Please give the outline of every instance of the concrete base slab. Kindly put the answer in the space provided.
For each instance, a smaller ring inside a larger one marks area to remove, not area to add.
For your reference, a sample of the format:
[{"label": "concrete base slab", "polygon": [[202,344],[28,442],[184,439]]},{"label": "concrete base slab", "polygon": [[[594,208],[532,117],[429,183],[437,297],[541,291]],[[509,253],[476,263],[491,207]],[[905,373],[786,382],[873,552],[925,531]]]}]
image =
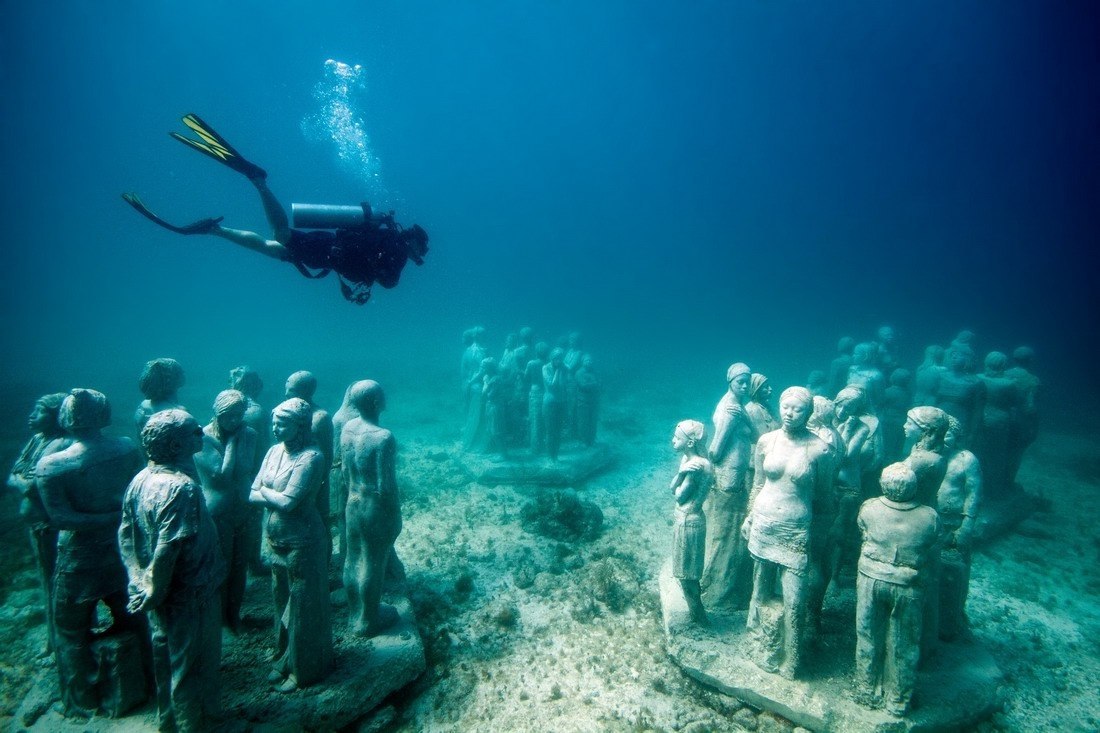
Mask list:
[{"label": "concrete base slab", "polygon": [[823,615],[823,633],[805,671],[805,679],[789,680],[761,669],[745,654],[754,646],[745,627],[745,612],[708,612],[711,624],[707,629],[691,624],[680,585],[671,574],[671,562],[667,562],[660,573],[659,581],[668,653],[687,675],[708,686],[758,708],[774,712],[809,730],[820,731],[871,731],[882,733],[968,730],[999,707],[997,688],[1002,676],[1000,670],[985,649],[971,641],[943,644],[920,672],[911,713],[903,719],[857,704],[851,697],[851,681],[854,663],[854,594],[850,593],[837,604],[827,606]]}]

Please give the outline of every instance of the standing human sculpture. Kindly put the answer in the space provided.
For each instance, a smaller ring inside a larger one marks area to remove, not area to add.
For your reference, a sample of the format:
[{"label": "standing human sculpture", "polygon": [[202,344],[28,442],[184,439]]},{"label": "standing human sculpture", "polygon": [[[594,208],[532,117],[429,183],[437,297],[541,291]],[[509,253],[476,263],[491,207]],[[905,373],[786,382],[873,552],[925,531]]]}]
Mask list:
[{"label": "standing human sculpture", "polygon": [[591,447],[595,444],[597,435],[599,418],[601,385],[594,369],[592,356],[585,354],[574,375],[577,391],[576,423],[577,429],[577,438],[584,446]]},{"label": "standing human sculpture", "polygon": [[1007,375],[1008,357],[1001,352],[993,351],[987,355],[984,362],[985,370],[979,377],[985,387],[985,399],[981,416],[981,427],[973,447],[975,453],[981,462],[984,477],[983,486],[987,497],[993,500],[1010,496],[1014,481],[1010,476],[1013,429],[1018,423],[1022,400],[1017,381]]},{"label": "standing human sculpture", "polygon": [[828,560],[830,577],[845,580],[850,588],[855,579],[854,571],[858,554],[859,538],[856,517],[863,501],[869,497],[863,486],[863,477],[873,470],[874,455],[866,449],[872,438],[869,427],[861,418],[865,408],[865,393],[860,387],[849,386],[839,392],[835,401],[834,425],[841,439],[834,491],[837,498],[837,536]]},{"label": "standing human sculpture", "polygon": [[139,435],[150,416],[161,410],[172,409],[186,409],[179,402],[178,391],[185,385],[185,374],[180,362],[171,358],[157,358],[146,363],[139,378],[138,387],[145,398],[135,411],[134,420]]},{"label": "standing human sculpture", "polygon": [[1015,423],[1012,428],[1009,451],[1008,482],[1014,486],[1024,453],[1037,437],[1039,424],[1038,395],[1041,389],[1041,382],[1031,371],[1035,352],[1030,347],[1022,346],[1013,350],[1012,357],[1013,364],[1004,374],[1014,380],[1020,395],[1020,408],[1017,413]]},{"label": "standing human sculpture", "polygon": [[758,437],[745,410],[749,397],[751,370],[744,363],[735,363],[729,367],[726,374],[727,390],[715,407],[712,418],[714,431],[707,451],[715,472],[715,485],[706,502],[705,509],[710,524],[706,540],[706,557],[702,584],[704,601],[708,607],[742,609],[747,607],[752,587],[752,562],[740,530],[748,511],[750,466],[752,459],[752,447]]},{"label": "standing human sculpture", "polygon": [[947,464],[944,478],[938,491],[936,508],[942,522],[945,539],[940,553],[939,608],[939,638],[949,642],[967,631],[968,625],[965,607],[969,586],[973,536],[982,498],[982,468],[976,456],[959,443],[961,436],[961,425],[955,417],[947,416],[949,425],[945,437]]},{"label": "standing human sculpture", "polygon": [[973,353],[967,345],[953,345],[945,355],[946,367],[939,380],[933,404],[959,420],[962,427],[964,441],[969,445],[974,445],[981,426],[981,417],[984,411],[985,393],[985,384],[976,376],[970,373],[973,360]]},{"label": "standing human sculpture", "polygon": [[694,420],[684,420],[675,427],[671,448],[681,455],[677,472],[669,486],[675,501],[673,525],[673,549],[672,574],[678,581],[688,606],[690,617],[694,623],[705,626],[709,624],[701,597],[700,580],[703,572],[707,530],[704,502],[714,481],[713,467],[705,455],[705,429],[702,423]]},{"label": "standing human sculpture", "polygon": [[543,376],[543,368],[547,362],[550,351],[548,344],[540,341],[535,345],[533,358],[528,361],[524,372],[523,381],[526,386],[526,392],[528,404],[527,413],[527,424],[528,430],[527,445],[532,455],[541,455],[545,450],[545,426],[543,408],[544,387]]},{"label": "standing human sculpture", "polygon": [[912,406],[930,405],[934,404],[939,384],[939,380],[945,369],[943,363],[945,356],[945,351],[943,347],[938,345],[928,345],[925,350],[923,362],[916,369],[914,381],[914,391]]},{"label": "standing human sculpture", "polygon": [[566,395],[568,377],[564,362],[565,351],[559,347],[551,351],[547,363],[542,366],[543,396],[542,408],[544,431],[544,437],[547,453],[551,460],[557,461],[559,454],[565,422],[567,394]]},{"label": "standing human sculpture", "polygon": [[900,718],[908,712],[916,682],[917,668],[922,652],[922,620],[926,591],[936,578],[929,570],[935,561],[940,526],[936,511],[914,500],[917,478],[906,464],[896,463],[886,467],[881,476],[882,496],[866,500],[860,509],[857,519],[862,538],[857,585],[855,679],[858,701],[872,707],[883,706],[890,715]]},{"label": "standing human sculpture", "polygon": [[[747,620],[748,627],[755,630],[763,643],[762,655],[754,661],[762,668],[792,680],[800,674],[806,648],[812,640],[809,609],[811,534],[814,498],[818,493],[830,491],[833,464],[827,444],[806,428],[812,409],[812,396],[804,387],[790,387],[781,394],[779,408],[781,428],[761,437],[757,444],[755,480],[748,515],[742,529],[754,562],[753,585]],[[776,600],[782,604],[774,632],[768,629],[773,625],[765,616],[773,616]],[[777,599],[775,592],[777,585],[782,589]]]},{"label": "standing human sculpture", "polygon": [[72,439],[59,424],[59,410],[66,393],[43,395],[37,400],[28,420],[28,426],[33,434],[20,453],[8,477],[7,485],[20,496],[20,515],[29,530],[31,545],[43,592],[46,623],[46,637],[44,654],[52,654],[55,631],[53,580],[57,557],[58,530],[50,522],[36,479],[36,468],[39,461],[46,456],[67,449],[72,443]]},{"label": "standing human sculpture", "polygon": [[267,537],[271,558],[276,636],[275,662],[267,680],[280,692],[290,692],[317,682],[327,672],[332,652],[332,633],[327,581],[327,548],[324,525],[317,507],[316,497],[324,478],[325,458],[312,443],[312,407],[303,399],[291,397],[273,410],[272,432],[277,443],[270,448],[252,486],[249,501],[268,509]]},{"label": "standing human sculpture", "polygon": [[121,516],[123,494],[142,463],[138,451],[130,439],[104,436],[101,431],[110,424],[110,406],[104,394],[90,389],[74,389],[63,401],[58,414],[61,427],[72,435],[74,442],[68,448],[41,458],[36,469],[37,484],[51,525],[59,530],[57,563],[54,575],[54,599],[55,643],[62,702],[66,715],[86,717],[94,713],[101,702],[94,686],[96,663],[90,650],[97,603],[103,602],[111,612],[114,630],[138,629],[142,624],[127,613],[127,574],[120,557],[117,534]]},{"label": "standing human sculpture", "polygon": [[348,536],[348,552],[344,567],[344,585],[349,601],[349,617],[353,632],[369,637],[379,634],[398,620],[397,609],[381,602],[384,578],[393,553],[393,545],[401,530],[400,500],[396,477],[396,443],[391,432],[378,425],[380,413],[385,409],[385,397],[381,386],[373,380],[363,380],[352,385],[351,398],[358,415],[347,422],[341,431],[340,448],[343,478],[348,494],[346,523]]},{"label": "standing human sculpture", "polygon": [[207,730],[219,714],[221,634],[221,608],[219,588],[226,572],[219,546],[218,534],[197,479],[192,455],[203,450],[206,436],[196,420],[185,411],[172,409],[152,415],[142,430],[142,440],[150,464],[135,476],[126,490],[117,540],[129,577],[129,611],[149,615],[160,730],[187,733]]},{"label": "standing human sculpture", "polygon": [[885,378],[883,372],[878,368],[876,360],[879,353],[877,346],[872,342],[859,343],[854,349],[852,365],[848,372],[846,386],[857,386],[862,388],[866,394],[868,412],[875,414],[882,403],[885,387]]},{"label": "standing human sculpture", "polygon": [[332,419],[328,412],[317,405],[314,400],[318,382],[311,372],[299,371],[290,375],[285,386],[285,399],[300,398],[308,403],[312,411],[310,432],[313,446],[321,453],[325,460],[322,484],[315,498],[318,511],[325,527],[326,567],[332,554],[332,522],[330,500],[329,477],[333,461],[334,447],[334,431]]},{"label": "standing human sculpture", "polygon": [[[228,387],[239,391],[246,397],[245,423],[255,431],[257,437],[253,465],[259,467],[272,442],[270,413],[259,401],[259,397],[263,390],[263,381],[256,370],[246,365],[241,365],[230,370]],[[249,514],[245,544],[250,569],[256,576],[269,574],[269,569],[265,565],[262,556],[262,531],[264,515],[262,508],[254,506],[249,506],[245,511]]]},{"label": "standing human sculpture", "polygon": [[246,585],[250,554],[249,544],[253,514],[248,500],[252,481],[259,467],[256,458],[256,432],[244,422],[248,403],[242,392],[230,389],[218,394],[213,405],[214,417],[203,430],[202,446],[194,461],[206,506],[217,532],[218,542],[226,568],[226,577],[222,587],[222,623],[234,634],[240,631],[240,616]]}]

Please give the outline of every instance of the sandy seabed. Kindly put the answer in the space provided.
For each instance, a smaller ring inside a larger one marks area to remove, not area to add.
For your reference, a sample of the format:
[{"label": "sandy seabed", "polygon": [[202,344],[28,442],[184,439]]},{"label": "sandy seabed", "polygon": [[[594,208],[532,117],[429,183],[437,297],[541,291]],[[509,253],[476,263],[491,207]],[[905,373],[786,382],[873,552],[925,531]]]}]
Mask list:
[{"label": "sandy seabed", "polygon": [[[534,490],[480,486],[463,463],[457,442],[459,405],[457,398],[401,396],[405,403],[383,417],[400,442],[399,479],[403,494],[404,530],[396,545],[409,573],[409,591],[427,653],[428,670],[421,678],[386,701],[384,714],[369,720],[362,730],[453,731],[791,731],[793,724],[710,691],[687,679],[666,656],[656,579],[670,546],[672,503],[667,488],[676,460],[667,442],[677,420],[693,416],[683,401],[641,390],[606,396],[600,437],[617,451],[615,466],[575,488],[604,512],[603,532],[587,542],[563,542],[525,532],[519,518]],[[1029,452],[1019,478],[1025,489],[1043,498],[1040,509],[1013,532],[980,548],[974,557],[969,612],[975,637],[987,646],[1005,674],[1002,709],[977,729],[983,731],[1100,730],[1100,505],[1100,438],[1046,433]],[[4,617],[0,632],[0,726],[18,731],[17,710],[37,675],[51,663],[37,656],[44,643],[44,618],[29,546],[10,491],[0,504],[0,586]],[[251,582],[246,620],[261,644],[266,640],[266,583]],[[11,444],[1,447],[10,464],[20,446]],[[263,730],[296,730],[290,721]],[[239,670],[226,670],[226,679],[240,679]]]}]

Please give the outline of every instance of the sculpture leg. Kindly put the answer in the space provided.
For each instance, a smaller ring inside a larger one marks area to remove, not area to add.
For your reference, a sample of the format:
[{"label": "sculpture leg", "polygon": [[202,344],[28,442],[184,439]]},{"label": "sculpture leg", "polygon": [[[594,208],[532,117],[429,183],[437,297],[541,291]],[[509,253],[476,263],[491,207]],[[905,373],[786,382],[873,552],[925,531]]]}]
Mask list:
[{"label": "sculpture leg", "polygon": [[272,553],[273,557],[271,564],[273,599],[274,603],[274,625],[276,636],[276,647],[273,654],[274,666],[274,673],[280,675],[280,679],[285,679],[292,671],[289,664],[289,636],[288,623],[290,608],[290,597],[291,593],[287,568],[287,550],[277,550]]},{"label": "sculpture leg", "polygon": [[878,586],[881,582],[860,574],[856,578],[856,630],[857,640],[856,649],[855,680],[857,691],[857,700],[866,705],[872,705],[881,697],[881,690],[883,655],[886,639],[886,612],[877,594]]},{"label": "sculpture leg", "polygon": [[965,609],[970,573],[970,558],[955,550],[948,550],[941,553],[939,593],[939,639],[944,640],[952,640],[966,631],[968,624]]},{"label": "sculpture leg", "polygon": [[779,674],[788,679],[794,679],[801,670],[804,648],[808,638],[808,602],[809,598],[807,576],[796,572],[788,568],[779,568],[783,597],[783,660]]},{"label": "sculpture leg", "polygon": [[557,401],[544,403],[545,438],[548,456],[553,460],[557,460],[561,443],[564,417],[564,407]]},{"label": "sculpture leg", "polygon": [[248,562],[246,539],[248,516],[242,511],[239,515],[226,515],[215,518],[215,525],[218,533],[220,545],[227,568],[227,576],[222,586],[222,609],[224,625],[234,633],[240,630],[240,614],[247,580]]},{"label": "sculpture leg", "polygon": [[32,526],[30,530],[30,539],[35,558],[44,597],[44,606],[46,618],[46,640],[44,654],[49,654],[53,652],[55,635],[53,578],[56,567],[58,532],[46,524]]},{"label": "sculpture leg", "polygon": [[56,627],[55,647],[62,703],[67,716],[90,717],[98,707],[98,700],[92,684],[95,671],[95,665],[90,648],[90,631],[94,622],[96,601],[78,601],[70,596],[64,574],[59,574],[55,580],[55,601],[54,620]]},{"label": "sculpture leg", "polygon": [[886,655],[883,670],[883,688],[885,709],[891,714],[900,717],[907,713],[916,682],[918,662],[921,654],[922,616],[927,603],[918,589],[883,583],[884,590],[890,594],[893,600],[887,623]]},{"label": "sculpture leg", "polygon": [[735,490],[713,490],[706,500],[705,511],[708,518],[709,529],[707,533],[704,572],[701,580],[706,604],[711,607],[746,608],[752,591],[754,568],[746,543],[740,531],[746,516],[746,506],[747,498],[744,491]]},{"label": "sculpture leg", "polygon": [[220,697],[221,607],[218,593],[199,594],[181,603],[167,602],[151,614],[154,665],[161,731],[173,728],[181,733],[206,730],[205,724],[220,712]]}]

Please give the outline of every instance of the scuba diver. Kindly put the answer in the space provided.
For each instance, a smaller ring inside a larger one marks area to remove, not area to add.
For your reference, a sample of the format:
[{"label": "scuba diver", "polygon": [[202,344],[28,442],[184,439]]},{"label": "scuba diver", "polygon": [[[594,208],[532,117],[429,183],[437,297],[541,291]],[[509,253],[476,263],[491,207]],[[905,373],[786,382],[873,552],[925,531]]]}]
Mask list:
[{"label": "scuba diver", "polygon": [[403,267],[410,258],[419,266],[428,250],[428,234],[419,225],[403,228],[394,219],[393,212],[378,215],[366,202],[357,207],[294,206],[295,223],[313,230],[292,229],[286,211],[268,187],[266,171],[242,157],[238,151],[195,114],[182,117],[183,123],[198,136],[197,140],[172,131],[171,136],[248,178],[259,193],[267,219],[273,231],[273,239],[268,239],[255,232],[221,226],[222,217],[207,218],[182,226],[172,225],[148,209],[134,193],[123,193],[122,198],[141,214],[163,228],[183,235],[208,234],[220,237],[248,249],[279,260],[291,262],[307,278],[323,278],[331,271],[336,273],[344,297],[352,303],[363,304],[370,300],[372,286],[376,282],[388,289],[397,286]]}]

